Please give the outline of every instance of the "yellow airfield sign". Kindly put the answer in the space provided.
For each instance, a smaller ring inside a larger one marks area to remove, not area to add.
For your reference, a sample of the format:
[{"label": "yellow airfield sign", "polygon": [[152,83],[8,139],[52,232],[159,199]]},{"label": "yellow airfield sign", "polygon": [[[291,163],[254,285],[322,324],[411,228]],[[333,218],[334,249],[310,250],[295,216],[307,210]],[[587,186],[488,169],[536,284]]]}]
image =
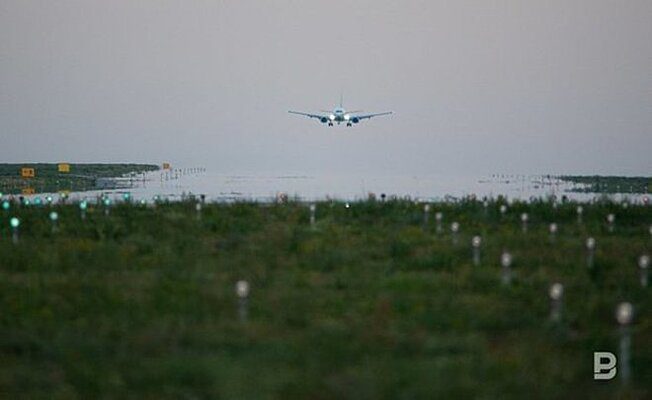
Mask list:
[{"label": "yellow airfield sign", "polygon": [[23,167],[25,168],[21,168],[21,177],[24,178],[34,178],[35,176],[35,169],[33,168]]},{"label": "yellow airfield sign", "polygon": [[58,172],[61,173],[69,173],[70,171],[70,164],[66,163],[59,163],[58,166]]}]

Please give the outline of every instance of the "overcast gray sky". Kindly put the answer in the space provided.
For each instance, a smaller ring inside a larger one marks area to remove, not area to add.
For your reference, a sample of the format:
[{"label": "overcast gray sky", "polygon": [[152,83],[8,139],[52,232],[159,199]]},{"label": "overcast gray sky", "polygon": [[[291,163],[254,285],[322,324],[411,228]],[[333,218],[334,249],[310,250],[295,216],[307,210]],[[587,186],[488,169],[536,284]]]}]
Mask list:
[{"label": "overcast gray sky", "polygon": [[[179,165],[201,164],[229,173],[271,172],[317,174],[350,172],[366,174],[416,174],[456,172],[481,173],[567,173],[652,174],[652,0],[580,0],[428,1],[164,0],[0,0],[0,160],[4,162],[47,161],[110,162],[114,161],[159,162],[168,160]],[[395,116],[370,120],[353,128],[327,128],[314,121],[287,114],[288,109],[315,111],[336,105],[343,91],[346,107],[368,111],[395,110]]]}]

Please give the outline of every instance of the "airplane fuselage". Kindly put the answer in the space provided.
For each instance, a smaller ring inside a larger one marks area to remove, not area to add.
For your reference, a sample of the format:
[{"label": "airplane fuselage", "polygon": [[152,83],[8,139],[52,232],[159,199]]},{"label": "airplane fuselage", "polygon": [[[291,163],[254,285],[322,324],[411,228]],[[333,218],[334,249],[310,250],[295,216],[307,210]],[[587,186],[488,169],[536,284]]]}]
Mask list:
[{"label": "airplane fuselage", "polygon": [[347,114],[345,109],[341,107],[336,107],[333,111],[328,117],[328,121],[321,121],[324,122],[328,122],[328,124],[332,126],[334,122],[335,123],[340,124],[344,122],[349,126],[353,123],[358,123],[359,121],[357,118]]}]

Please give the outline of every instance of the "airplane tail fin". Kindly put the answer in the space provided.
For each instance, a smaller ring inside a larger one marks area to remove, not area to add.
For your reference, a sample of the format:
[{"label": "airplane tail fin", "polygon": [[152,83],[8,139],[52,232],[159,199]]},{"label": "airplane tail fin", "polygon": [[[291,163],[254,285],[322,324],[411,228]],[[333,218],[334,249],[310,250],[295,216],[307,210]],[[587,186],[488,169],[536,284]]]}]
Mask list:
[{"label": "airplane tail fin", "polygon": [[340,103],[339,105],[341,109],[343,106],[343,93],[341,93],[340,98]]}]

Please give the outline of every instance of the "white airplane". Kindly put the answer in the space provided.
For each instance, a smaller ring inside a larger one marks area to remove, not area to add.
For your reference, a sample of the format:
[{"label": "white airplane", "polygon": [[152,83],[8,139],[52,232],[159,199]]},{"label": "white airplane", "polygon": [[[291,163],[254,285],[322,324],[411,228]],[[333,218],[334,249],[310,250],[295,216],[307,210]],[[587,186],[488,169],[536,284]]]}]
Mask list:
[{"label": "white airplane", "polygon": [[359,114],[362,110],[346,111],[342,105],[342,99],[340,99],[340,105],[331,112],[322,110],[325,114],[314,114],[295,111],[288,111],[288,113],[306,116],[306,117],[318,119],[322,123],[328,123],[328,126],[333,126],[335,123],[340,124],[345,122],[347,127],[351,126],[358,123],[364,119],[369,119],[373,117],[392,114],[392,111],[372,114]]}]

